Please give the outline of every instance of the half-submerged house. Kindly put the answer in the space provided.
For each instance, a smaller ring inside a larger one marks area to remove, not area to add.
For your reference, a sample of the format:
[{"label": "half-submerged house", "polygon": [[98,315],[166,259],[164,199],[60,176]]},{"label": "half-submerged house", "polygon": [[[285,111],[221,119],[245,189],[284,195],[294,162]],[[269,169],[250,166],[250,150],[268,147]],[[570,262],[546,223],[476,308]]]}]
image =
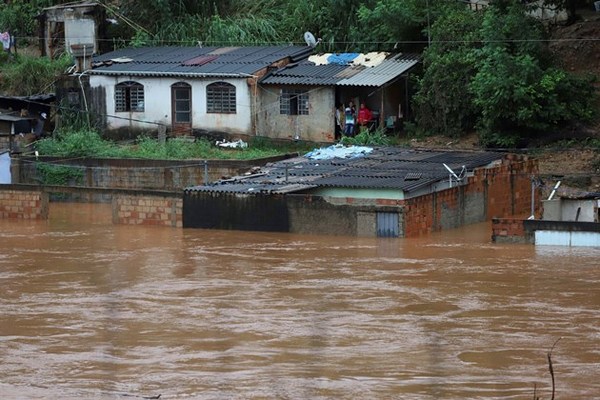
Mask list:
[{"label": "half-submerged house", "polygon": [[524,156],[510,155],[491,152],[461,152],[421,151],[390,147],[345,147],[336,145],[303,156],[270,164],[250,174],[184,190],[183,209],[183,226],[189,228],[204,228],[267,231],[356,236],[408,237],[488,220],[494,217],[506,217],[516,215],[529,215],[532,202],[531,175],[537,173],[537,163]]},{"label": "half-submerged house", "polygon": [[382,52],[362,53],[328,53],[311,56],[307,59],[272,72],[260,80],[260,101],[258,123],[258,132],[269,137],[287,139],[297,139],[325,143],[335,141],[335,109],[352,101],[357,109],[362,101],[373,113],[375,126],[384,126],[390,129],[398,128],[402,119],[409,116],[409,74],[418,64],[420,60],[419,56],[414,54],[391,54]]},{"label": "half-submerged house", "polygon": [[90,94],[88,99],[90,111],[98,116],[107,131],[125,131],[130,137],[132,132],[155,131],[161,127],[175,135],[193,135],[197,133],[222,133],[230,135],[256,135],[258,104],[258,80],[270,71],[305,58],[313,51],[311,46],[255,46],[251,47],[170,47],[133,48],[118,50],[95,57],[92,66],[83,73],[89,77]]},{"label": "half-submerged house", "polygon": [[492,220],[492,238],[495,242],[506,243],[528,243],[538,245],[585,247],[600,247],[600,192],[579,192],[568,190],[554,198],[554,194],[557,190],[558,184],[548,200],[542,200],[543,210],[541,219],[536,219],[534,215],[526,219],[504,219],[500,218]]}]

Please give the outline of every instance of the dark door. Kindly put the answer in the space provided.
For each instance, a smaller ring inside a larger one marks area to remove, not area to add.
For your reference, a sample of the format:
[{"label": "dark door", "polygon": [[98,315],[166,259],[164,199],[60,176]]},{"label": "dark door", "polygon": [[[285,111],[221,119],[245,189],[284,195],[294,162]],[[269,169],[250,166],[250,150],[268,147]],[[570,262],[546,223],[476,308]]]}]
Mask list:
[{"label": "dark door", "polygon": [[172,85],[172,126],[173,134],[178,136],[183,135],[191,135],[192,131],[192,112],[191,89],[191,85],[182,82]]}]

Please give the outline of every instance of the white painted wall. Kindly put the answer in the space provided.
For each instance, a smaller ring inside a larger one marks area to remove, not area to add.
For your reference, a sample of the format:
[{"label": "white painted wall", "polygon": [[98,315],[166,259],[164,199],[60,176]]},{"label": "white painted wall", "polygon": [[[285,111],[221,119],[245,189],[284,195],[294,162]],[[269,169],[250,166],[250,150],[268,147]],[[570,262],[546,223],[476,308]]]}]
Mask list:
[{"label": "white painted wall", "polygon": [[[192,93],[192,128],[197,129],[215,130],[236,134],[252,134],[252,98],[246,78],[234,79],[188,79],[133,77],[123,76],[116,77],[110,76],[90,75],[90,84],[91,88],[104,87],[106,92],[107,129],[113,129],[127,127],[133,127],[143,129],[156,129],[156,123],[168,125],[172,125],[171,104],[171,85],[178,82],[184,82],[191,85]],[[222,114],[206,113],[206,87],[213,82],[226,82],[236,86],[236,114]],[[144,85],[145,112],[115,112],[115,85],[128,81],[134,81]]]},{"label": "white painted wall", "polygon": [[542,245],[565,246],[600,247],[600,233],[596,232],[583,232],[585,231],[578,232],[556,231],[537,230],[535,233],[535,245]]},{"label": "white painted wall", "polygon": [[[93,44],[94,48],[93,53],[98,51],[96,39],[96,30],[95,21],[92,19],[65,19],[64,25],[65,29],[65,38],[67,51],[71,52],[71,45],[80,44]],[[88,53],[88,57],[92,56]]]},{"label": "white painted wall", "polygon": [[581,200],[561,199],[561,221],[576,221],[577,211],[580,207],[579,219],[578,217],[577,221],[585,222],[597,222],[597,200]]}]

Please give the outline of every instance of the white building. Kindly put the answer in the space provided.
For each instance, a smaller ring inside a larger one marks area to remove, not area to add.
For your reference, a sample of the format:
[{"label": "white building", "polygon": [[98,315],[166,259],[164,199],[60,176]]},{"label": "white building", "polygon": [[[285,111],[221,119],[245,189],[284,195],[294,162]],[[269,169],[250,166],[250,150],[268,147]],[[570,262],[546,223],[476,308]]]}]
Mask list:
[{"label": "white building", "polygon": [[84,99],[90,111],[102,120],[106,131],[125,130],[132,132],[154,131],[163,127],[174,135],[191,135],[197,132],[211,132],[246,135],[256,135],[258,94],[257,81],[268,72],[305,58],[313,51],[309,46],[256,46],[219,48],[213,47],[168,47],[132,48],[114,51],[94,58],[91,68],[86,70],[82,74],[89,77],[89,99]]}]

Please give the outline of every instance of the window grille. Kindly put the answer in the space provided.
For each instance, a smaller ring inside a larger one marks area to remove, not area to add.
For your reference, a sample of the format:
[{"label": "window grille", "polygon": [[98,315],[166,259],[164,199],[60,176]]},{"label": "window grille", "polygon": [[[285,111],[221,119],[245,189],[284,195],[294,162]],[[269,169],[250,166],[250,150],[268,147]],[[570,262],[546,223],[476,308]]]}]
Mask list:
[{"label": "window grille", "polygon": [[307,90],[297,89],[282,89],[280,99],[280,114],[295,115],[309,115],[309,95]]},{"label": "window grille", "polygon": [[115,112],[143,112],[145,108],[144,105],[144,86],[136,82],[128,81],[116,85],[115,92]]},{"label": "window grille", "polygon": [[236,89],[234,85],[224,82],[216,82],[218,83],[213,83],[207,86],[207,113],[221,113],[236,114]]}]

